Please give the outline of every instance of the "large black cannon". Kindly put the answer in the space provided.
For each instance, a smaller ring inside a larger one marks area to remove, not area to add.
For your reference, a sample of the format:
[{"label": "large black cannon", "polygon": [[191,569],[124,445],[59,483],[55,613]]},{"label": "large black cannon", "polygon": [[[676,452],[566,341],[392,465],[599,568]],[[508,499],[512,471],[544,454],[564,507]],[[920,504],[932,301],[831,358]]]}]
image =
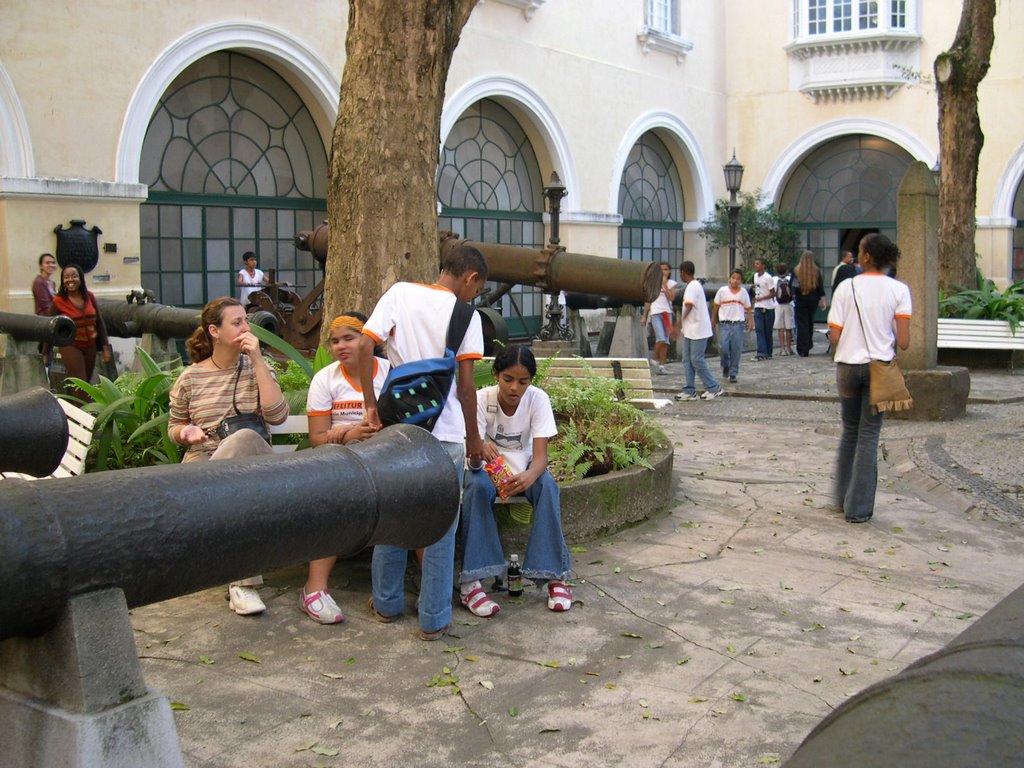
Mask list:
[{"label": "large black cannon", "polygon": [[1024,732],[1021,727],[1024,710],[1024,586],[1017,589],[942,649],[910,665],[902,673],[869,687],[843,703],[815,727],[786,764],[790,768],[874,766],[880,768],[960,768],[1016,766],[1024,765]]},{"label": "large black cannon", "polygon": [[60,465],[68,444],[69,430],[66,414],[52,394],[42,387],[33,387],[22,392],[0,399],[0,472],[16,472],[42,478],[54,472]]},{"label": "large black cannon", "polygon": [[0,333],[7,333],[17,341],[27,341],[44,343],[53,346],[66,346],[73,341],[76,330],[74,321],[64,315],[50,316],[25,315],[15,313],[0,312]]},{"label": "large black cannon", "polygon": [[44,481],[3,480],[0,510],[0,639],[37,635],[51,628],[70,597],[111,588],[122,588],[129,606],[143,605],[200,590],[251,574],[284,567],[332,554],[346,555],[380,542],[408,548],[423,547],[439,539],[455,517],[461,497],[454,467],[444,448],[425,430],[400,424],[351,447],[331,446],[314,450],[252,458],[141,468]]},{"label": "large black cannon", "polygon": [[[134,303],[100,299],[98,303],[98,308],[106,326],[108,335],[124,338],[140,337],[144,334],[151,334],[163,339],[176,338],[188,338],[200,324],[200,310],[196,309],[181,308],[149,302]],[[279,330],[276,318],[269,313],[263,312],[250,313],[249,321],[275,333]]]}]

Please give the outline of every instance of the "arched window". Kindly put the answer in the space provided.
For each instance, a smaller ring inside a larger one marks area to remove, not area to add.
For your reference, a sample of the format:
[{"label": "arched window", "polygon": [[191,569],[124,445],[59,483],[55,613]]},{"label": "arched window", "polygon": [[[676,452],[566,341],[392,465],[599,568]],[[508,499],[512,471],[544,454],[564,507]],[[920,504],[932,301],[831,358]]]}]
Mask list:
[{"label": "arched window", "polygon": [[869,135],[851,135],[829,141],[812,151],[792,170],[780,196],[779,209],[795,219],[800,236],[794,258],[804,249],[812,251],[827,277],[837,263],[840,251],[846,249],[856,252],[860,237],[870,232],[880,232],[895,239],[897,192],[900,183],[912,159],[910,154],[889,140]]},{"label": "arched window", "polygon": [[1018,185],[1013,204],[1012,214],[1016,221],[1016,226],[1013,232],[1013,240],[1012,259],[1010,271],[1011,282],[1016,282],[1024,280],[1024,179]]},{"label": "arched window", "polygon": [[262,270],[272,270],[276,280],[298,286],[303,294],[320,279],[319,268],[310,254],[298,251],[291,240],[297,231],[311,228],[326,218],[327,157],[312,117],[299,96],[276,72],[248,56],[222,51],[193,63],[176,78],[160,101],[147,129],[140,165],[140,180],[149,186],[149,200],[141,206],[141,266],[143,287],[153,291],[161,303],[196,307],[217,296],[238,295],[234,279],[246,250],[255,252]]},{"label": "arched window", "polygon": [[642,135],[631,150],[624,167],[619,189],[619,212],[623,219],[619,232],[619,258],[634,261],[644,260],[665,261],[677,268],[683,259],[683,225],[685,209],[682,187],[676,166],[667,148],[654,132],[648,131]]},{"label": "arched window", "polygon": [[[437,175],[437,196],[441,206],[439,228],[456,232],[465,238],[482,242],[539,248],[544,246],[543,207],[543,185],[539,164],[528,137],[511,113],[493,100],[483,99],[472,106],[456,121],[445,142]],[[518,286],[510,292],[511,301],[503,303],[502,311],[508,322],[510,334],[514,336],[531,335],[539,329],[542,318],[542,294],[538,289]]]}]

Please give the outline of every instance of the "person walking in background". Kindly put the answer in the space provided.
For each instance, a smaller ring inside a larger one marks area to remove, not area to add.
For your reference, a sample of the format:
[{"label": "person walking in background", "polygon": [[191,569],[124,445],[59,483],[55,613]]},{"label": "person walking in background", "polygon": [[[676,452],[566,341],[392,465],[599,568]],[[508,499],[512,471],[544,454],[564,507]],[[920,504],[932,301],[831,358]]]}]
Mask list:
[{"label": "person walking in background", "polygon": [[877,451],[883,416],[870,402],[870,360],[888,361],[895,357],[895,347],[906,350],[910,342],[911,296],[908,286],[884,274],[899,258],[899,248],[883,235],[870,233],[861,240],[858,258],[864,272],[842,283],[834,294],[828,320],[831,343],[834,348],[842,428],[835,468],[834,500],[849,523],[865,523],[872,518],[877,484]]},{"label": "person walking in background", "polygon": [[651,360],[655,363],[657,373],[663,374],[670,341],[674,335],[674,319],[672,305],[676,292],[677,283],[670,278],[671,266],[668,262],[660,262],[662,277],[661,289],[657,298],[652,302],[645,303],[640,325],[646,326],[649,321],[655,337],[654,353]]},{"label": "person walking in background", "polygon": [[[685,285],[680,326],[683,352],[682,357],[684,370],[685,382],[682,392],[676,395],[676,401],[711,400],[722,394],[722,387],[712,374],[705,358],[707,340],[712,334],[711,318],[708,309],[703,285],[694,278],[695,267],[692,261],[684,261],[680,267],[681,277]],[[698,397],[695,388],[695,375],[699,375],[705,387],[705,392]]]},{"label": "person walking in background", "polygon": [[[839,264],[833,271],[833,276],[831,286],[832,295],[834,296],[837,286],[845,280],[859,274],[859,269],[854,256],[850,254],[850,260]],[[849,253],[844,251],[844,255]]]},{"label": "person walking in background", "polygon": [[775,316],[776,302],[775,298],[776,294],[774,277],[766,271],[766,265],[763,259],[756,259],[754,263],[754,299],[753,304],[754,320],[757,342],[757,351],[754,361],[761,361],[773,358],[773,332]]},{"label": "person walking in background", "polygon": [[56,290],[52,277],[57,268],[57,262],[53,255],[48,253],[42,253],[38,259],[39,273],[35,278],[32,285],[32,291],[34,302],[34,314],[42,316],[50,315],[50,309]]},{"label": "person walking in background", "polygon": [[238,271],[236,278],[236,285],[241,287],[239,299],[243,307],[248,305],[249,296],[253,293],[262,289],[269,281],[264,272],[257,268],[257,259],[254,252],[248,251],[243,254],[244,267]]},{"label": "person walking in background", "polygon": [[836,278],[840,269],[845,265],[850,265],[854,263],[854,254],[848,250],[842,250],[840,256],[840,260],[833,268],[829,284],[834,292],[836,282]]},{"label": "person walking in background", "polygon": [[717,326],[719,330],[719,337],[720,360],[723,376],[727,376],[730,383],[737,383],[744,338],[744,327],[748,331],[754,331],[752,308],[748,292],[742,285],[743,273],[737,269],[732,271],[727,285],[720,288],[714,299],[711,319],[713,334]]},{"label": "person walking in background", "polygon": [[821,274],[810,251],[804,251],[794,272],[793,289],[797,340],[796,344],[798,356],[807,357],[813,344],[814,315],[819,306],[823,311],[826,307],[824,287]]},{"label": "person walking in background", "polygon": [[792,282],[792,277],[789,273],[788,265],[780,262],[777,266],[776,289],[776,299],[777,305],[774,326],[778,333],[780,350],[780,355],[793,355],[792,347],[793,339],[794,317]]}]

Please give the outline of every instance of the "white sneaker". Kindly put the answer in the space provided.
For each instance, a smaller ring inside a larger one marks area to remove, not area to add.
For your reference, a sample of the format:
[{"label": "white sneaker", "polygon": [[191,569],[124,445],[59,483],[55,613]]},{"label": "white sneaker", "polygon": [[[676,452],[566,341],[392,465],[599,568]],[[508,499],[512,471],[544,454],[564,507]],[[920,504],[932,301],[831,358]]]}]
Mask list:
[{"label": "white sneaker", "polygon": [[705,401],[714,399],[723,394],[723,389],[720,388],[719,390],[713,392],[711,391],[706,391],[700,395],[700,399]]},{"label": "white sneaker", "polygon": [[675,395],[675,400],[679,402],[690,401],[695,401],[699,399],[699,397],[696,393],[692,393],[688,394],[680,392]]},{"label": "white sneaker", "polygon": [[304,611],[315,621],[322,624],[334,624],[343,622],[345,618],[336,602],[327,590],[318,591],[308,595],[300,587],[300,604]]},{"label": "white sneaker", "polygon": [[229,587],[229,608],[239,615],[251,615],[260,613],[266,610],[266,607],[255,589],[251,587],[233,585]]}]

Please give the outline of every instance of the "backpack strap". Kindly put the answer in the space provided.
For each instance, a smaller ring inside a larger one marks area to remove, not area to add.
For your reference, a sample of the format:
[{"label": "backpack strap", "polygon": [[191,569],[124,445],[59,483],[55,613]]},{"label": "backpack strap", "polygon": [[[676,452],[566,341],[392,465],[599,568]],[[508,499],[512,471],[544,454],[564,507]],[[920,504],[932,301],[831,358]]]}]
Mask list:
[{"label": "backpack strap", "polygon": [[446,336],[446,348],[452,350],[453,354],[457,354],[467,332],[472,318],[475,313],[475,308],[467,302],[456,299]]}]

